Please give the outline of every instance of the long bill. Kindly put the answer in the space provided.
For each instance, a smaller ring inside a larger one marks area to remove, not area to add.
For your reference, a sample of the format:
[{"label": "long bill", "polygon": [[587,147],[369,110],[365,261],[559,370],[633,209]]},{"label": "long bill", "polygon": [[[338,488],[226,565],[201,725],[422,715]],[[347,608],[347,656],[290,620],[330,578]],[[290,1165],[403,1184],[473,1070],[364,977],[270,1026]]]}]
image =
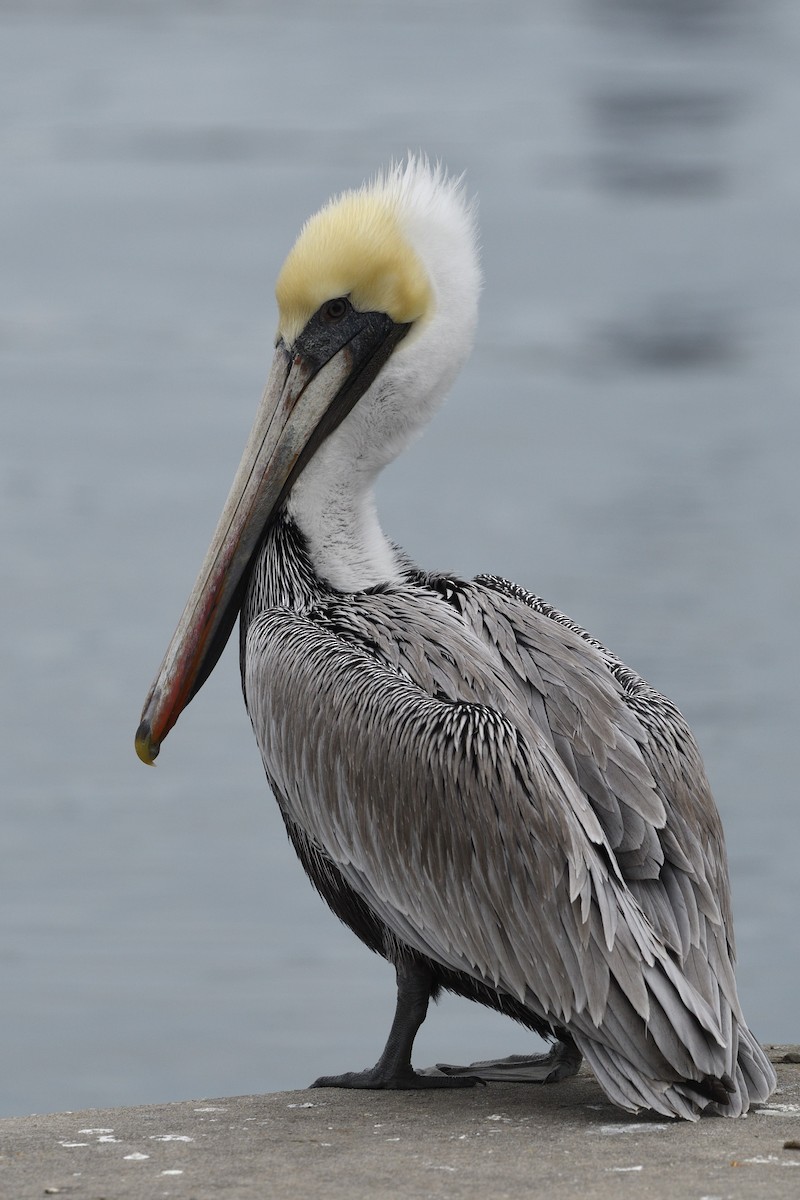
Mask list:
[{"label": "long bill", "polygon": [[266,388],[229,495],[194,586],[145,703],[135,740],[136,753],[145,764],[152,765],[164,740],[181,713],[211,673],[227,641],[238,614],[251,563],[272,518],[297,477],[324,438],[330,434],[369,387],[408,327],[377,313],[353,312],[334,338],[312,321],[290,352],[282,342],[278,344]]}]

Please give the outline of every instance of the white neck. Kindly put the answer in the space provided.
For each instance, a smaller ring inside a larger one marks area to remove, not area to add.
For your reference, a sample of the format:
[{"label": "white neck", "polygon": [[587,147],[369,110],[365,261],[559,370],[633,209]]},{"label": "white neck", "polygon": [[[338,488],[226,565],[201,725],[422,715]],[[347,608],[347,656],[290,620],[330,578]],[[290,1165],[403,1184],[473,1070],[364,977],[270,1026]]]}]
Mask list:
[{"label": "white neck", "polygon": [[294,485],[287,502],[287,511],[305,537],[315,573],[337,591],[352,593],[385,583],[400,584],[404,578],[391,545],[381,529],[376,512],[371,478],[363,478],[337,454],[335,443],[323,445]]}]

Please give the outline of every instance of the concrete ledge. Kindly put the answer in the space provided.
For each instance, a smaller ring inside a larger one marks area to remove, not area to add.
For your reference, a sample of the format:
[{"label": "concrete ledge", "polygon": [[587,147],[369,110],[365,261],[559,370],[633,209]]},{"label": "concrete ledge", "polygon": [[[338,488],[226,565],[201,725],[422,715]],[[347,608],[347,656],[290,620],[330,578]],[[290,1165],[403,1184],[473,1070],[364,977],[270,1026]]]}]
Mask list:
[{"label": "concrete ledge", "polygon": [[0,1120],[0,1195],[6,1200],[34,1200],[50,1194],[84,1200],[159,1200],[162,1196],[196,1200],[372,1200],[506,1198],[644,1197],[668,1200],[795,1200],[800,1194],[800,1150],[785,1145],[800,1142],[800,1046],[770,1046],[781,1088],[769,1105],[741,1120],[705,1119],[694,1125],[645,1116],[630,1117],[609,1104],[588,1072],[557,1086],[499,1085],[454,1092],[391,1092],[303,1091]]}]

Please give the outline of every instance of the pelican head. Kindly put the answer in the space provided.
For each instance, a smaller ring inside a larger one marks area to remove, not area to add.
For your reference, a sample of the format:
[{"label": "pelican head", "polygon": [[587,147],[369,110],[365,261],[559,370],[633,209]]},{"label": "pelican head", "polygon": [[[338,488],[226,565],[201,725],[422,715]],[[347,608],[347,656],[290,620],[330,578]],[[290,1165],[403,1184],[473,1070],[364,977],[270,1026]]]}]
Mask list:
[{"label": "pelican head", "polygon": [[[331,586],[350,592],[390,579],[394,568],[385,541],[379,537],[370,493],[377,473],[400,452],[436,409],[470,350],[474,334],[480,281],[473,214],[461,184],[421,158],[410,158],[369,183],[332,200],[305,224],[279,275],[276,287],[279,317],[275,354],[268,380],[237,474],[205,559],[144,708],[136,739],[137,754],[152,765],[168,732],[213,669],[235,622],[253,559],[276,512],[285,504],[312,542]],[[342,527],[354,528],[355,552],[337,555],[321,534],[334,507],[340,510]]]}]

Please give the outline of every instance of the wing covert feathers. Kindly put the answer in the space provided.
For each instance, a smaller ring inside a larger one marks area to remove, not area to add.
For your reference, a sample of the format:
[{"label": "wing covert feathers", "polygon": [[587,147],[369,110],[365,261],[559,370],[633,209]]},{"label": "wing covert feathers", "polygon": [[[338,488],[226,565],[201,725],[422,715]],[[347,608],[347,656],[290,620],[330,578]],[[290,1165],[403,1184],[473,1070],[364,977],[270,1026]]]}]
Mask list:
[{"label": "wing covert feathers", "polygon": [[[303,613],[267,607],[251,620],[243,647],[243,675],[247,705],[271,783],[288,819],[300,826],[318,854],[332,863],[399,943],[519,1001],[538,1017],[568,1028],[611,1100],[632,1112],[641,1107],[693,1120],[705,1108],[735,1116],[775,1087],[772,1069],[742,1019],[736,995],[726,860],[721,828],[696,747],[678,711],[574,625],[533,597],[491,576],[468,583],[428,575],[421,586],[330,598]],[[732,1088],[727,1106],[708,1097],[723,1095]]]}]

